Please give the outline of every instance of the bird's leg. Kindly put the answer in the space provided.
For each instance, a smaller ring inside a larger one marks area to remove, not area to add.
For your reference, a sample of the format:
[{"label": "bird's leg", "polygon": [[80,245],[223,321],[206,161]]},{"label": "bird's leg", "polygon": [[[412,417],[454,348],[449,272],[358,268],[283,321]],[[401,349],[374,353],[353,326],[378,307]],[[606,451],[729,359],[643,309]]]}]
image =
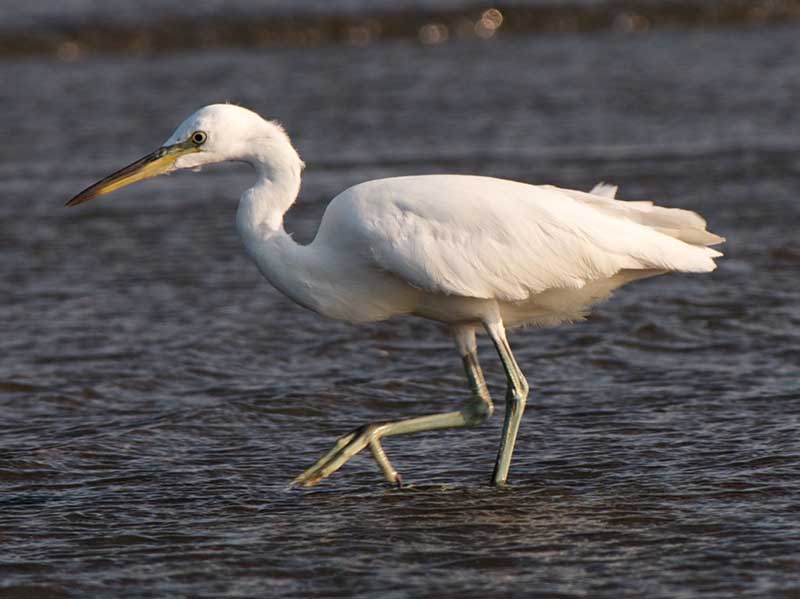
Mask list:
[{"label": "bird's leg", "polygon": [[506,484],[507,478],[515,443],[528,395],[529,386],[510,349],[502,322],[486,323],[486,329],[489,334],[502,361],[507,377],[506,409],[502,437],[492,478],[492,484],[497,486]]},{"label": "bird's leg", "polygon": [[311,467],[294,479],[293,484],[312,486],[332,474],[360,451],[369,446],[373,456],[387,480],[393,484],[399,484],[402,479],[390,463],[380,443],[380,439],[384,437],[447,428],[474,426],[483,423],[493,412],[493,405],[477,357],[474,328],[470,327],[453,327],[457,346],[462,354],[463,362],[472,393],[471,397],[459,411],[431,415],[397,421],[367,424],[356,429],[340,438],[329,452],[324,455]]}]

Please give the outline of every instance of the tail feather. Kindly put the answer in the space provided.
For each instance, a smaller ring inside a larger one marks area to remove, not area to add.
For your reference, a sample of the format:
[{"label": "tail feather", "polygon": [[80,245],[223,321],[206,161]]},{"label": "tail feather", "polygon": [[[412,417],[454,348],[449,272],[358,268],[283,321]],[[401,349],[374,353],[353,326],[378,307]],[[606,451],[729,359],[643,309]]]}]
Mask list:
[{"label": "tail feather", "polygon": [[[558,188],[554,189],[607,214],[628,219],[694,246],[710,246],[723,243],[725,238],[708,231],[705,219],[697,213],[689,210],[660,207],[649,201],[623,201],[615,199],[617,187],[607,183],[599,183],[588,193],[575,190]],[[713,250],[715,258],[723,254]]]}]

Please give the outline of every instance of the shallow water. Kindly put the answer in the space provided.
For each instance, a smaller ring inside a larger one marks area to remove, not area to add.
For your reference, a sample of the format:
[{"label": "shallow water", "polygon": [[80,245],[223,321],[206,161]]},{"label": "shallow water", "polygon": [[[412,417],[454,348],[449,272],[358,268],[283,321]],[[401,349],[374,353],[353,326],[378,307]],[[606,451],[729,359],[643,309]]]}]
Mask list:
[{"label": "shallow water", "polygon": [[[0,62],[2,114],[0,233],[0,596],[6,597],[307,596],[796,597],[800,591],[799,440],[800,244],[797,233],[800,169],[796,27],[763,29],[509,38],[425,48],[409,43],[164,55],[147,58],[97,57],[67,64],[44,58]],[[62,209],[64,200],[94,180],[158,146],[182,118],[204,103],[227,99],[242,103],[283,121],[308,165],[300,200],[287,221],[299,240],[310,240],[328,199],[347,186],[369,178],[424,172],[470,172],[587,189],[600,178],[621,184],[620,196],[697,209],[728,242],[718,271],[710,275],[663,277],[626,287],[583,324],[514,333],[510,340],[533,388],[506,490],[487,488],[502,423],[503,374],[485,343],[481,356],[499,411],[481,428],[388,439],[384,446],[409,486],[388,489],[369,458],[360,456],[313,490],[287,490],[287,484],[342,433],[363,422],[453,409],[466,395],[460,362],[441,326],[412,318],[359,327],[323,320],[291,304],[265,283],[244,255],[233,226],[235,199],[252,176],[233,166],[149,182],[74,210]]]}]

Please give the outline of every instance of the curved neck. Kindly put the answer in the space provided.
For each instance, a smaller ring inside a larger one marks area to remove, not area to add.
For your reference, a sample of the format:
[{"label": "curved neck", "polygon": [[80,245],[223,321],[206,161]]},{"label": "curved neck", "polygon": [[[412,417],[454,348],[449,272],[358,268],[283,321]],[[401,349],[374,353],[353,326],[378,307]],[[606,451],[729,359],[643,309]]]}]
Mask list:
[{"label": "curved neck", "polygon": [[313,255],[307,248],[296,243],[283,227],[283,217],[296,199],[299,192],[302,163],[295,152],[296,161],[279,163],[273,160],[269,162],[253,161],[258,177],[256,184],[242,194],[237,211],[237,228],[248,253],[271,284],[291,299],[307,308],[318,311],[318,297],[314,290],[313,282],[319,279]]},{"label": "curved neck", "polygon": [[298,155],[287,139],[285,144],[277,149],[273,143],[265,143],[255,148],[252,154],[244,159],[255,168],[257,175],[256,184],[242,195],[239,206],[239,217],[244,217],[249,226],[255,226],[265,233],[282,231],[284,215],[296,200],[300,188],[303,163]]}]

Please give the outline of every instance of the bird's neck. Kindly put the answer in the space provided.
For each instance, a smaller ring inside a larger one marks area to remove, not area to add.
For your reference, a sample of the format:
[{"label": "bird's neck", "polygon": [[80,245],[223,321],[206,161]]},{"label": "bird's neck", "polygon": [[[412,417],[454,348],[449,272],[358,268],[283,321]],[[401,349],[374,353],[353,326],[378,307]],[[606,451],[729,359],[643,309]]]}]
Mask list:
[{"label": "bird's neck", "polygon": [[269,159],[259,160],[257,156],[251,161],[257,173],[257,182],[241,196],[237,218],[241,233],[243,225],[250,233],[253,228],[262,236],[283,232],[283,217],[298,197],[301,181],[301,172],[303,164],[296,152],[290,146],[277,156],[270,156]]},{"label": "bird's neck", "polygon": [[316,311],[317,300],[311,284],[317,276],[312,253],[307,248],[296,243],[284,229],[283,222],[284,215],[295,201],[299,192],[302,163],[295,152],[295,159],[280,165],[270,164],[254,164],[258,177],[256,184],[241,196],[237,213],[237,228],[248,253],[271,284],[297,303]]}]

